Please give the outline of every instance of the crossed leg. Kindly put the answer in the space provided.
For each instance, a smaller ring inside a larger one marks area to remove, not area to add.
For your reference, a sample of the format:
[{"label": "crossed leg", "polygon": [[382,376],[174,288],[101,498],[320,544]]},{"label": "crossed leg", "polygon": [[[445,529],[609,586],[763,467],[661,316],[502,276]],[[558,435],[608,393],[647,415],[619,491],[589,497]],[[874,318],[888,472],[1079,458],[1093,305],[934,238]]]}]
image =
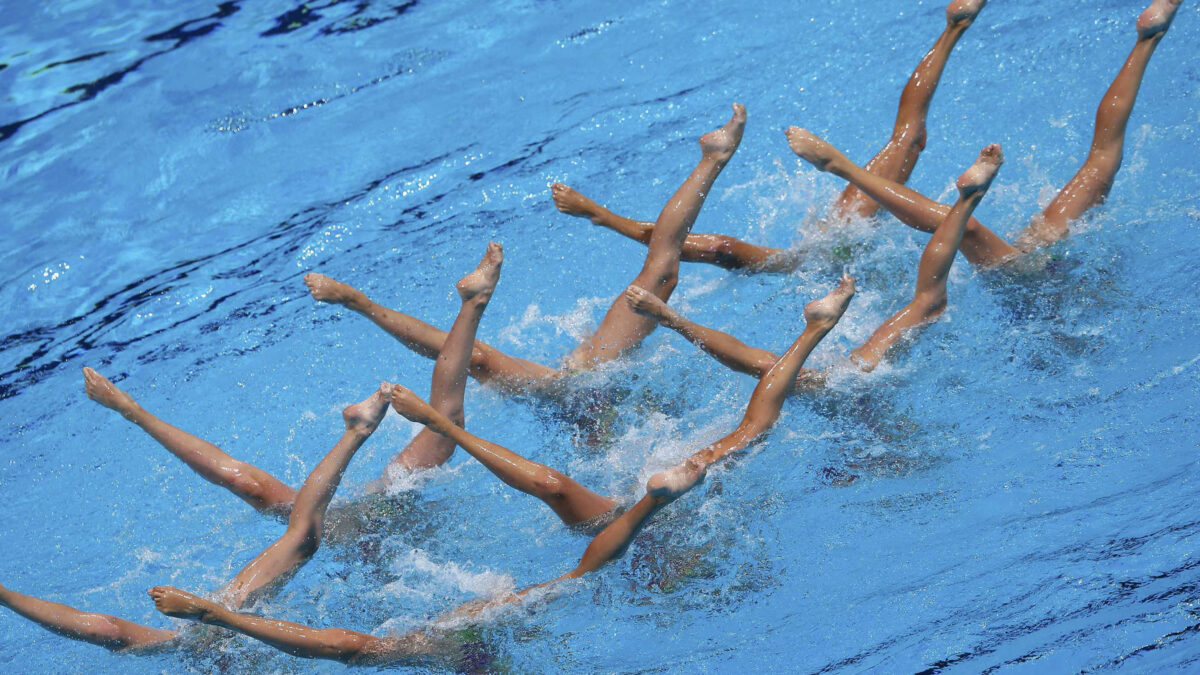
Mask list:
[{"label": "crossed leg", "polygon": [[[732,118],[720,128],[704,135],[698,140],[703,155],[697,166],[664,207],[658,218],[649,242],[644,266],[632,282],[664,300],[668,299],[677,285],[682,246],[713,184],[740,144],[746,121],[745,107],[734,102]],[[654,322],[633,312],[619,296],[612,305],[595,333],[565,358],[566,369],[590,368],[618,357],[642,341],[656,327]]]},{"label": "crossed leg", "polygon": [[[901,95],[892,135],[887,143],[866,165],[867,171],[899,183],[907,182],[926,143],[926,120],[931,102],[952,50],[986,3],[986,0],[954,0],[946,7],[946,27],[912,73]],[[682,260],[686,262],[704,262],[728,269],[761,272],[791,272],[799,261],[784,250],[753,244],[731,236],[716,234],[692,233],[687,236],[682,248]],[[552,186],[552,197],[558,210],[570,216],[582,217],[644,244],[649,243],[656,224],[618,215],[566,185],[557,183]],[[833,216],[837,218],[872,216],[881,206],[853,185],[849,185],[836,200]]]},{"label": "crossed leg", "polygon": [[[366,317],[414,352],[429,359],[437,359],[447,338],[447,333],[415,317],[387,308],[372,301],[360,290],[321,274],[312,273],[305,275],[304,280],[313,298],[320,302],[341,305]],[[514,394],[536,392],[541,385],[560,376],[558,371],[540,364],[510,356],[480,340],[474,340],[468,373],[479,382],[496,386],[503,391]]]},{"label": "crossed leg", "polygon": [[616,506],[616,502],[588,489],[561,472],[523,457],[504,447],[472,435],[445,415],[404,387],[395,384],[392,389],[392,406],[404,417],[426,426],[426,431],[437,434],[460,446],[506,484],[520,491],[533,496],[547,504],[565,524],[571,525],[587,521],[609,512]]},{"label": "crossed leg", "polygon": [[1102,99],[1096,115],[1094,135],[1088,156],[1079,170],[1050,203],[1015,239],[1017,246],[1026,252],[1049,245],[1067,236],[1069,223],[1104,201],[1110,190],[1122,160],[1125,133],[1147,65],[1158,44],[1165,35],[1182,0],[1155,0],[1137,19],[1138,38],[1130,54]]},{"label": "crossed leg", "polygon": [[[700,163],[662,210],[643,267],[634,281],[664,298],[669,297],[677,282],[681,247],[714,181],[737,149],[745,124],[745,108],[735,102],[733,116],[724,126],[700,137],[702,156]],[[344,306],[367,317],[415,352],[433,360],[442,350],[448,334],[414,317],[375,304],[361,291],[324,275],[310,273],[305,276],[305,282],[315,300]],[[618,298],[605,316],[596,332],[563,359],[566,371],[591,368],[616,358],[641,341],[654,327],[653,323],[635,314]],[[564,371],[509,356],[475,339],[468,373],[481,382],[494,385],[512,394],[549,392],[548,384],[561,378]]]},{"label": "crossed leg", "polygon": [[[676,332],[733,371],[747,374],[759,380],[781,357],[772,352],[750,346],[729,334],[702,325],[688,319],[655,296],[636,286],[626,288],[626,300],[635,311],[656,321],[660,325]],[[793,389],[806,389],[819,385],[823,378],[821,372],[801,368],[794,384]]]},{"label": "crossed leg", "polygon": [[[929,108],[952,50],[986,3],[986,0],[955,0],[946,7],[946,27],[914,71],[903,90],[892,135],[888,142],[865,166],[866,171],[902,184],[907,182],[926,143],[927,136],[926,123]],[[854,216],[869,217],[877,212],[881,206],[853,185],[848,185],[837,200],[833,215],[844,217]]]},{"label": "crossed leg", "polygon": [[[224,590],[227,602],[236,608],[277,586],[315,553],[320,542],[325,510],[350,459],[378,424],[387,409],[387,387],[382,388],[366,400],[346,409],[344,415],[347,429],[343,437],[311,474],[295,498],[287,530],[281,538],[244,568]],[[68,606],[21,594],[0,586],[0,604],[51,631],[70,638],[95,644],[114,651],[134,651],[162,645],[177,636],[177,632],[144,626],[110,615],[82,611]],[[121,393],[113,387],[107,393]]]},{"label": "crossed leg", "polygon": [[[877,176],[854,164],[840,151],[805,129],[791,127],[786,130],[789,145],[796,154],[819,170],[829,172],[848,181],[889,211],[902,222],[918,230],[933,233],[950,212],[951,207],[934,201],[903,185]],[[1020,255],[1022,251],[1014,247],[971,217],[966,224],[960,248],[964,255],[971,263],[982,266],[995,266]]]},{"label": "crossed leg", "polygon": [[874,369],[893,345],[912,330],[926,324],[935,319],[943,312],[947,302],[947,279],[970,215],[986,193],[1003,161],[1003,156],[999,145],[992,144],[983,149],[975,163],[959,177],[956,184],[960,196],[934,232],[919,261],[916,288],[912,301],[890,317],[860,346],[851,352],[851,356],[865,371]]},{"label": "crossed leg", "polygon": [[[809,322],[801,336],[757,385],[741,423],[733,433],[696,453],[681,465],[652,477],[647,485],[647,495],[591,540],[576,568],[555,579],[488,602],[471,602],[447,614],[457,619],[476,617],[485,608],[519,601],[535,589],[592,572],[622,554],[652,515],[699,482],[710,464],[750,444],[768,430],[778,418],[789,385],[795,378],[806,356],[839,319],[853,293],[853,280],[845,278],[839,288],[828,296],[805,307]],[[446,643],[431,630],[422,630],[387,639],[343,628],[318,628],[236,612],[175,588],[158,586],[153,592],[157,608],[168,615],[231,629],[298,657],[328,659],[354,664],[425,663],[437,656],[445,656]]]},{"label": "crossed leg", "polygon": [[[958,179],[959,199],[938,227],[923,253],[919,263],[917,288],[912,301],[882,324],[863,345],[853,350],[852,355],[866,371],[876,367],[889,348],[910,330],[935,318],[943,311],[946,301],[946,280],[971,213],[987,191],[1003,159],[999,146],[993,145],[983,149],[977,162]],[[760,378],[779,361],[779,357],[768,351],[748,346],[731,335],[690,321],[664,303],[635,287],[630,287],[627,292],[630,303],[639,312],[652,317],[662,325],[676,331],[730,369]],[[822,373],[802,370],[791,388],[795,390],[815,388],[822,383]]]},{"label": "crossed leg", "polygon": [[[430,401],[436,410],[459,426],[465,426],[464,397],[467,373],[479,324],[499,278],[503,257],[502,247],[497,242],[491,242],[477,268],[459,281],[455,287],[462,300],[461,308],[438,354],[433,371]],[[382,487],[396,468],[405,471],[435,467],[445,463],[453,453],[455,444],[453,440],[426,429],[421,431],[400,453],[391,460],[376,488]]]},{"label": "crossed leg", "polygon": [[392,385],[383,382],[377,391],[363,401],[348,407],[343,412],[345,428],[342,436],[306,479],[295,498],[284,534],[237,573],[219,593],[224,603],[233,607],[241,607],[282,586],[316,553],[322,540],[326,510],[350,461],[378,426],[386,413]]},{"label": "crossed leg", "polygon": [[[1127,60],[1102,101],[1098,110],[1092,148],[1083,166],[1049,205],[1016,239],[1017,246],[1008,243],[973,218],[967,222],[961,246],[962,253],[971,263],[986,267],[994,266],[1066,237],[1068,223],[1104,200],[1121,162],[1125,128],[1149,59],[1168,28],[1182,0],[1154,0],[1137,21],[1139,37]],[[936,202],[898,183],[874,175],[849,161],[844,154],[806,130],[791,126],[787,131],[789,145],[796,154],[819,170],[832,173],[848,181],[909,226],[925,232],[933,232],[949,212],[950,207]]]},{"label": "crossed leg", "polygon": [[143,409],[133,398],[95,370],[85,367],[83,371],[87,395],[93,400],[115,411],[145,431],[171,453],[184,462],[204,479],[229,491],[259,511],[271,515],[287,515],[297,492],[262,469],[232,457],[215,445],[167,423]]},{"label": "crossed leg", "polygon": [[675,467],[655,475],[647,482],[647,495],[597,535],[589,545],[576,568],[560,578],[578,577],[595,570],[621,555],[653,514],[688,491],[702,480],[709,466],[756,441],[771,428],[780,415],[783,403],[805,360],[819,342],[836,325],[854,294],[854,279],[844,275],[838,287],[826,297],[808,304],[804,311],[806,325],[800,336],[762,377],[754,390],[741,421],[731,434],[703,448]]}]

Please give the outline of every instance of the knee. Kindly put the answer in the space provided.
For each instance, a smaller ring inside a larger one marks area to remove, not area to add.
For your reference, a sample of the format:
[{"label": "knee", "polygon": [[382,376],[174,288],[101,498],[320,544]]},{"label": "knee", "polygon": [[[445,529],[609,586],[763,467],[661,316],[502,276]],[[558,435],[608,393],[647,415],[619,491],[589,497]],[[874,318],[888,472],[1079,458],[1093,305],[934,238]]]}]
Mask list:
[{"label": "knee", "polygon": [[272,495],[270,490],[256,473],[255,467],[239,461],[223,468],[224,478],[230,489],[240,495],[260,503],[262,509],[270,509],[279,505],[274,503],[277,499],[277,495]]},{"label": "knee", "polygon": [[371,641],[365,636],[343,631],[339,632],[327,638],[327,643],[338,660],[351,661],[363,654],[368,648]]},{"label": "knee", "polygon": [[115,618],[104,614],[86,614],[82,617],[88,628],[88,632],[96,643],[110,649],[121,649],[127,646],[128,641],[124,631]]},{"label": "knee", "polygon": [[918,294],[914,299],[913,304],[918,311],[927,319],[933,318],[942,312],[945,308],[947,304],[947,294],[945,289],[937,289]]},{"label": "knee", "polygon": [[731,237],[721,235],[717,235],[709,245],[709,251],[714,258],[719,261],[733,261],[737,259],[737,240]]},{"label": "knee", "polygon": [[757,372],[755,376],[760,378],[764,375],[774,366],[777,361],[777,359],[767,356],[762,356],[757,359],[754,365],[757,370]]},{"label": "knee", "polygon": [[927,132],[923,124],[907,125],[895,132],[892,138],[892,142],[907,150],[919,152],[924,150],[927,140]]},{"label": "knee", "polygon": [[283,537],[284,544],[293,551],[299,557],[305,560],[312,558],[319,549],[321,544],[322,526],[318,523],[306,523],[298,526],[290,523],[288,530]]},{"label": "knee", "polygon": [[564,493],[565,481],[565,476],[559,472],[548,467],[542,466],[536,469],[532,478],[532,483],[535,491],[540,498],[553,498],[562,497]]},{"label": "knee", "polygon": [[654,276],[655,287],[661,291],[668,293],[672,293],[678,282],[678,268],[661,271]]}]

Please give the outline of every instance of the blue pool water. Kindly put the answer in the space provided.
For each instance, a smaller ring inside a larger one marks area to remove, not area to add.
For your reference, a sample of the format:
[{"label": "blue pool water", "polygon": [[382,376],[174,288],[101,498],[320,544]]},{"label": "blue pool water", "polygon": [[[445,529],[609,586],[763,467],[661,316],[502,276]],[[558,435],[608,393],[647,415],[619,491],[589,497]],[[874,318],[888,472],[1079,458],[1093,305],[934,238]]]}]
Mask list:
[{"label": "blue pool water", "polygon": [[[747,136],[695,227],[810,252],[796,274],[752,277],[687,265],[673,303],[698,320],[778,351],[800,330],[800,306],[832,286],[849,243],[861,294],[812,361],[830,365],[907,299],[924,238],[888,218],[834,236],[811,227],[841,184],[796,162],[780,133],[790,123],[812,128],[862,162],[887,138],[901,85],[942,27],[942,3],[923,1],[569,3],[561,2],[109,2],[82,1],[7,5],[0,33],[0,245],[7,324],[1,341],[0,584],[75,606],[167,628],[143,592],[155,583],[211,591],[279,534],[281,527],[196,476],[141,432],[83,396],[81,365],[112,375],[150,410],[297,485],[338,437],[341,409],[387,378],[427,394],[431,366],[355,315],[312,303],[300,278],[313,269],[357,284],[380,302],[447,326],[458,306],[451,284],[474,265],[489,238],[505,244],[505,271],[480,336],[515,355],[552,364],[586,332],[640,267],[643,247],[554,211],[547,184],[562,180],[629,216],[651,219],[696,160],[695,137],[725,120],[733,99],[749,106]],[[1200,6],[1187,2],[1150,66],[1111,200],[1059,244],[1054,275],[1018,286],[956,264],[946,317],[875,374],[837,377],[828,394],[791,400],[768,440],[661,514],[621,560],[538,606],[504,614],[482,628],[498,671],[1151,672],[1200,669],[1198,464],[1200,173],[1195,162],[1200,124]],[[990,5],[954,52],[930,114],[929,143],[910,184],[941,199],[983,144],[1002,142],[1009,161],[976,215],[1011,237],[1074,171],[1086,150],[1096,103],[1130,48],[1138,2],[1087,0],[1072,5],[1018,0]],[[465,601],[542,581],[572,568],[587,542],[534,499],[512,492],[460,452],[449,466],[396,486],[399,514],[370,540],[378,554],[329,545],[260,614],[382,633],[405,630]],[[600,377],[623,391],[620,423],[597,445],[541,408],[468,386],[468,426],[628,503],[640,494],[646,477],[733,428],[754,382],[720,368],[675,335],[662,332]],[[46,672],[290,672],[341,668],[297,660],[243,638],[218,642],[211,651],[132,658],[61,638],[0,612],[0,670]],[[338,501],[353,499],[417,429],[393,414],[350,467]]]}]

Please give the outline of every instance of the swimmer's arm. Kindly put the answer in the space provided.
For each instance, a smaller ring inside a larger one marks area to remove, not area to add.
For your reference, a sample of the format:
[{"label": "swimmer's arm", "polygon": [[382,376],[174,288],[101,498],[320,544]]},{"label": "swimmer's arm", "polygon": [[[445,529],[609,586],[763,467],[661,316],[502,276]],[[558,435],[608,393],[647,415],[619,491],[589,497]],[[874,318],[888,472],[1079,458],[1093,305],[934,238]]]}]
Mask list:
[{"label": "swimmer's arm", "polygon": [[260,641],[294,656],[333,660],[351,664],[367,654],[378,653],[386,646],[380,638],[367,634],[340,628],[318,629],[291,622],[244,614],[221,608],[208,612],[200,619],[202,623],[227,628]]}]

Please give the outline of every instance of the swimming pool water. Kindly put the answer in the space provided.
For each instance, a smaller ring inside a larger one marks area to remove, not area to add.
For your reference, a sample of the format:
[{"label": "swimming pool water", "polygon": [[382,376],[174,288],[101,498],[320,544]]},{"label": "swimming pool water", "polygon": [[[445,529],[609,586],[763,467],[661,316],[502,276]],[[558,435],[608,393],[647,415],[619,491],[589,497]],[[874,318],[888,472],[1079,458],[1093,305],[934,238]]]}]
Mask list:
[{"label": "swimming pool water", "polygon": [[[143,591],[156,583],[211,591],[278,535],[280,527],[196,476],[141,432],[83,396],[81,365],[112,376],[152,412],[297,485],[338,437],[341,409],[387,378],[427,394],[431,365],[351,313],[313,303],[300,280],[313,269],[347,281],[386,304],[446,326],[458,308],[452,283],[475,264],[489,238],[506,245],[504,274],[479,334],[503,350],[552,365],[592,326],[641,265],[643,247],[553,210],[547,184],[562,180],[621,213],[651,220],[696,160],[695,137],[723,122],[734,99],[749,107],[747,136],[694,227],[807,252],[793,275],[751,276],[686,265],[673,304],[697,320],[777,351],[799,332],[801,304],[826,292],[847,260],[861,293],[812,361],[831,365],[908,298],[924,238],[887,217],[835,235],[812,226],[841,184],[796,162],[780,133],[790,123],[811,128],[862,162],[887,139],[902,83],[941,29],[943,4],[932,2],[723,3],[405,2],[78,2],[6,6],[0,57],[0,235],[8,325],[1,340],[0,583],[39,596],[165,628]],[[1125,162],[1108,203],[1055,248],[1055,274],[1020,285],[955,264],[947,314],[889,365],[868,376],[839,376],[825,395],[792,399],[769,439],[661,514],[622,559],[534,608],[506,613],[482,628],[495,668],[522,671],[1158,672],[1199,667],[1197,460],[1200,178],[1194,159],[1200,125],[1200,7],[1186,3],[1150,65],[1129,130]],[[987,142],[1002,142],[1009,160],[976,216],[1011,237],[1076,169],[1086,150],[1096,104],[1131,46],[1139,3],[1087,0],[1071,7],[1021,0],[988,6],[954,52],[929,115],[929,144],[909,184],[945,200],[955,178]],[[277,597],[254,608],[270,617],[377,632],[406,629],[464,601],[546,580],[573,567],[587,542],[534,499],[510,491],[461,452],[448,466],[397,486],[399,514],[365,546],[327,546]],[[622,391],[621,422],[597,445],[541,407],[468,386],[469,427],[629,503],[651,474],[732,429],[755,383],[718,366],[675,335],[659,331],[631,358],[599,376]],[[7,612],[0,614],[0,670],[43,672],[303,672],[341,667],[298,660],[242,638],[218,642],[211,651],[130,658],[55,636]],[[417,429],[393,414],[351,465],[338,497],[350,501]]]}]

